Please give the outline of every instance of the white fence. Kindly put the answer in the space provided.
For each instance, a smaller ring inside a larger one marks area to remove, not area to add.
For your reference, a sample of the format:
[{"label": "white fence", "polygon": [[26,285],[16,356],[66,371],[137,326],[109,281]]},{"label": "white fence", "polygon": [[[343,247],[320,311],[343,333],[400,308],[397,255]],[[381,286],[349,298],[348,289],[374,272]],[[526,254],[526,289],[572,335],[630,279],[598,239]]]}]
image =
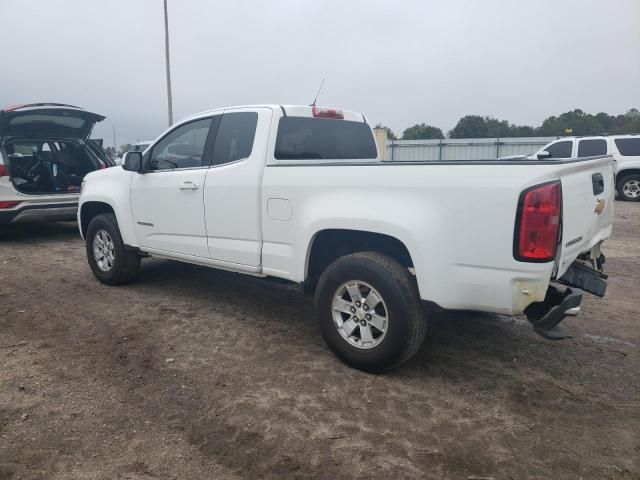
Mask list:
[{"label": "white fence", "polygon": [[413,161],[428,160],[432,161],[445,160],[481,160],[494,159],[506,156],[531,154],[538,150],[543,146],[557,137],[518,137],[516,138],[457,139],[429,140],[396,140],[387,142],[385,160],[402,161]]}]

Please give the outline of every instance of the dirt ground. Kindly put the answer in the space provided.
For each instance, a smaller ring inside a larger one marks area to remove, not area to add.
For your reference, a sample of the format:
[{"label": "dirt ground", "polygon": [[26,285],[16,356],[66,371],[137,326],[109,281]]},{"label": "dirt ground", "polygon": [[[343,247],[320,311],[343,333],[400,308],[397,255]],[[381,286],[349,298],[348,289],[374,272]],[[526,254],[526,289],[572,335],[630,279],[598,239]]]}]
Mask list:
[{"label": "dirt ground", "polygon": [[604,247],[610,281],[606,299],[586,296],[580,316],[565,320],[564,326],[575,338],[555,343],[538,337],[523,319],[461,313],[432,316],[428,340],[417,356],[398,371],[380,377],[345,368],[324,346],[312,318],[312,303],[294,288],[252,278],[156,259],[144,260],[140,281],[127,287],[107,287],[97,283],[90,272],[75,224],[13,227],[0,229],[0,479],[231,479],[242,478],[625,479],[640,479],[640,205],[617,202],[614,236]]}]

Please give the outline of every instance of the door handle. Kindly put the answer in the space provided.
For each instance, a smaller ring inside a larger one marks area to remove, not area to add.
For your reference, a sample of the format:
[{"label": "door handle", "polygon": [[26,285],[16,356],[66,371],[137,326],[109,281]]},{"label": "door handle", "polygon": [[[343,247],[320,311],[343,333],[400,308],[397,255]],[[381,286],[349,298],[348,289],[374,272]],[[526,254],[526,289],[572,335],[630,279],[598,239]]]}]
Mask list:
[{"label": "door handle", "polygon": [[190,181],[185,181],[179,188],[182,190],[196,190],[200,187],[198,185]]}]

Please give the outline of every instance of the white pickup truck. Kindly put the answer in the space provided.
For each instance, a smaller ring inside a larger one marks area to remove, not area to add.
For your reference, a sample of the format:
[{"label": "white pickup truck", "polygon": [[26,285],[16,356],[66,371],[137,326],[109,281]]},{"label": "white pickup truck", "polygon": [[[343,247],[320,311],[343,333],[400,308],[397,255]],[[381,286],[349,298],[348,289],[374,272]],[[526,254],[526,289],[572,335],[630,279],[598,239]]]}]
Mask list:
[{"label": "white pickup truck", "polygon": [[263,277],[276,277],[300,284],[315,297],[316,316],[321,333],[331,350],[348,365],[371,372],[383,372],[408,360],[422,344],[430,311],[437,308],[527,315],[537,331],[548,338],[562,338],[556,327],[567,311],[579,305],[583,291],[603,296],[606,288],[600,244],[612,233],[614,180],[613,159],[607,156],[561,160],[380,162],[372,131],[363,114],[311,106],[263,105],[212,110],[189,117],[170,128],[144,152],[128,152],[122,166],[87,174],[81,193],[78,220],[91,270],[102,283],[113,285],[132,281],[137,275],[142,257],[155,256]]}]

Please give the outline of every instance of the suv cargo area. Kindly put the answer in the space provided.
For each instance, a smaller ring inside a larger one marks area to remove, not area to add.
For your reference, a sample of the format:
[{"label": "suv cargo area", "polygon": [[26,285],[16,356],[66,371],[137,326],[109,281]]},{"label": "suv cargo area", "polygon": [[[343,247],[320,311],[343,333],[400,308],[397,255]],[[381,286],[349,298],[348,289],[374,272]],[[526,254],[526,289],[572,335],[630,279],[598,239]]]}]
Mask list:
[{"label": "suv cargo area", "polygon": [[84,177],[89,173],[115,165],[102,149],[100,142],[89,140],[93,127],[106,117],[74,106],[56,103],[35,103],[8,107],[0,110],[0,225],[12,223],[73,220],[76,216],[78,199]]},{"label": "suv cargo area", "polygon": [[77,141],[69,140],[43,139],[10,139],[4,147],[8,161],[8,169],[13,185],[19,192],[27,194],[41,194],[77,192],[85,175],[91,172],[105,167],[104,162],[96,157],[91,151]]}]

